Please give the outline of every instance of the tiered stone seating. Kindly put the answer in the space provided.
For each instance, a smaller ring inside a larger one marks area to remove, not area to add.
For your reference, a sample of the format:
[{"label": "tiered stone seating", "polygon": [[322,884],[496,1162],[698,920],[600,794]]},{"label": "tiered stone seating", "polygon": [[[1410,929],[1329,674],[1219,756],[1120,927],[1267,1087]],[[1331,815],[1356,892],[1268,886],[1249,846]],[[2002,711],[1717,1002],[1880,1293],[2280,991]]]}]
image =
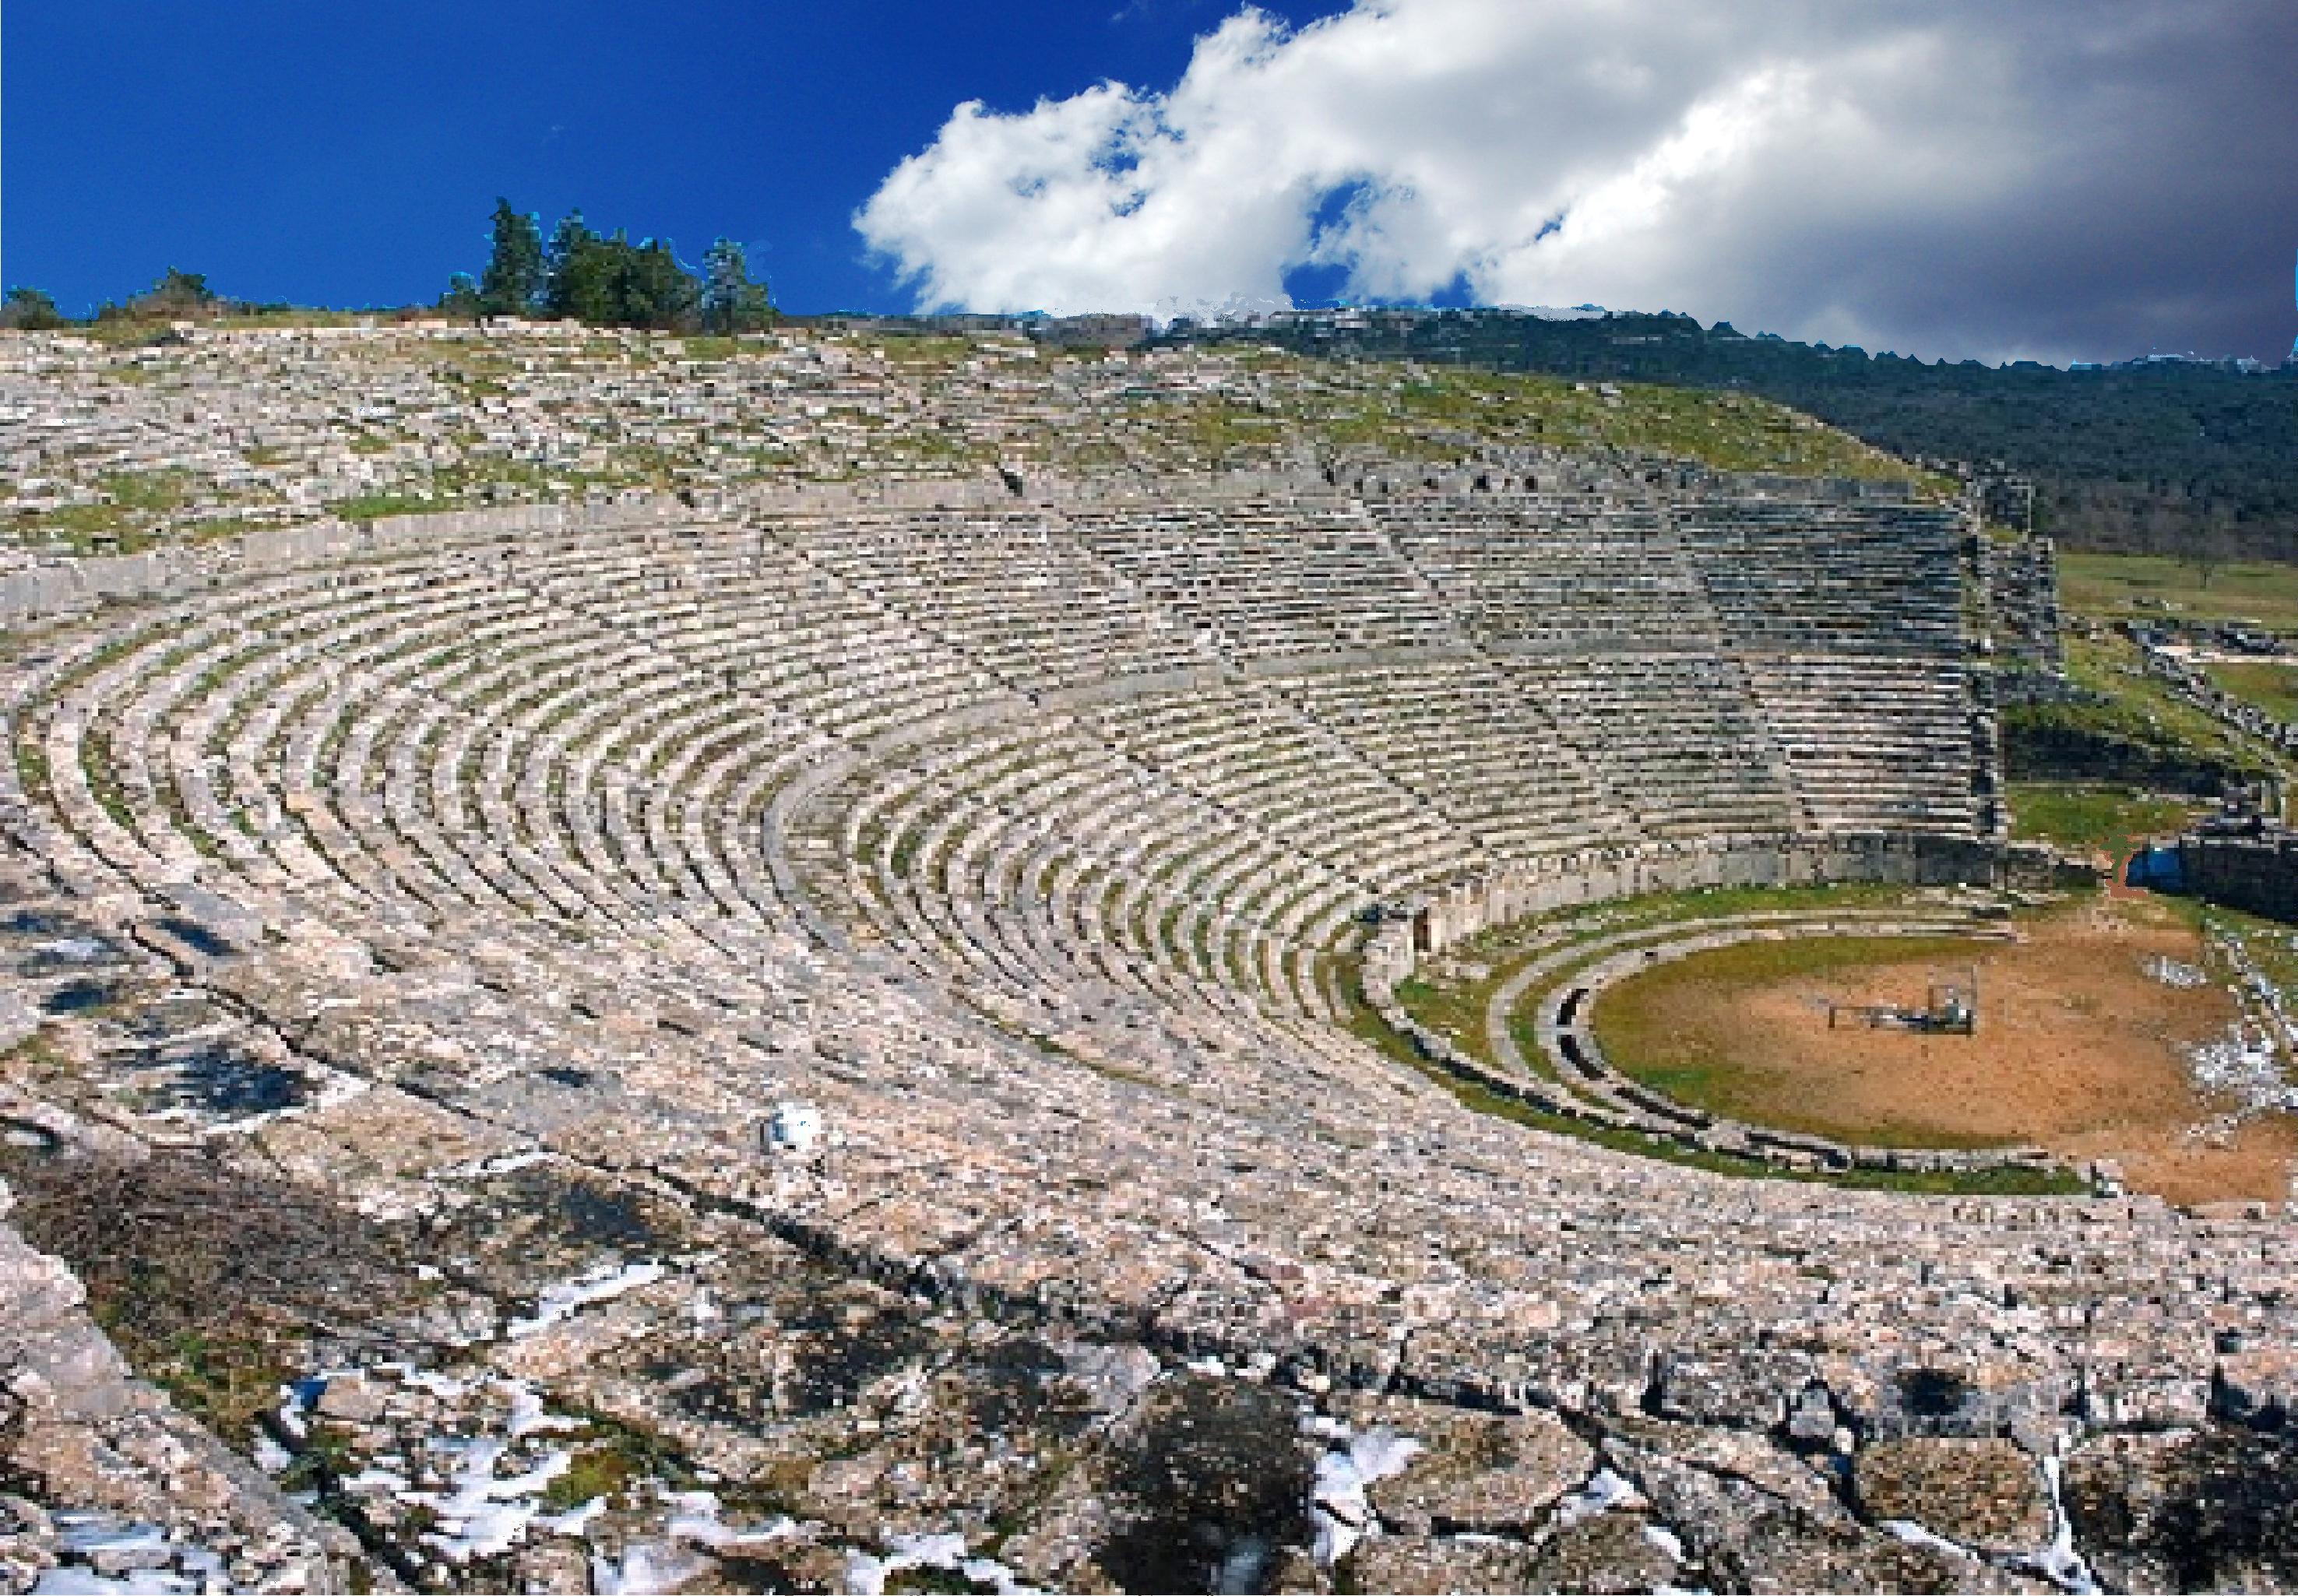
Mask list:
[{"label": "tiered stone seating", "polygon": [[1601,782],[1631,833],[1663,839],[1798,831],[1810,823],[1790,766],[1751,696],[1747,668],[1736,660],[1688,652],[1608,654],[1594,664],[1512,660],[1506,669],[1517,690],[1547,708],[1562,742]]},{"label": "tiered stone seating", "polygon": [[1779,655],[1750,659],[1746,666],[1751,693],[1786,761],[1807,814],[1819,829],[1971,831],[1977,816],[1970,752],[1971,692],[1963,671],[1938,662],[1928,666],[1829,657]]},{"label": "tiered stone seating", "polygon": [[1368,512],[1401,552],[1440,592],[1455,624],[1492,653],[1559,653],[1576,658],[1616,649],[1681,650],[1715,647],[1715,626],[1705,591],[1657,506],[1585,494],[1413,495],[1368,500]]},{"label": "tiered stone seating", "polygon": [[1167,505],[1154,510],[1083,506],[1069,512],[1070,534],[1109,564],[1150,600],[1162,606],[1232,659],[1249,663],[1409,648],[1459,649],[1465,641],[1437,594],[1363,518],[1331,500],[1277,500],[1199,506]]},{"label": "tiered stone seating", "polygon": [[812,560],[1027,692],[1045,692],[1127,677],[1197,669],[1211,663],[1198,636],[1112,568],[1079,548],[1040,510],[996,515],[952,512],[840,517],[783,523],[777,533]]},{"label": "tiered stone seating", "polygon": [[1678,537],[1707,589],[1718,628],[1729,647],[1788,652],[1862,652],[1907,657],[1957,659],[1963,650],[1958,523],[1947,511],[1889,503],[1873,506],[1725,499],[1690,501],[1678,515]]},{"label": "tiered stone seating", "polygon": [[1970,831],[1979,819],[1971,724],[1978,707],[1964,668],[1956,524],[1947,513],[1910,506],[1759,502],[1694,503],[1680,516],[1681,537],[1708,591],[1725,649],[1741,660],[1758,715],[1781,748],[1811,824],[1823,829]]},{"label": "tiered stone seating", "polygon": [[1277,689],[1239,687],[1136,699],[1111,705],[1095,717],[1106,734],[1143,762],[1236,815],[1250,816],[1335,870],[1364,883],[1370,893],[1401,895],[1423,883],[1474,871],[1488,856],[1462,827],[1377,767],[1331,728],[1310,717]]},{"label": "tiered stone seating", "polygon": [[[2147,1424],[2188,1423],[2212,1401],[2212,1345],[2290,1330],[2288,1227],[2236,1213],[2190,1220],[2150,1203],[1955,1202],[1711,1177],[1475,1114],[1334,1023],[1367,913],[1510,871],[1579,870],[1599,895],[1644,851],[1922,839],[1983,853],[1953,553],[1941,519],[1905,506],[1736,500],[1725,486],[1674,503],[1567,507],[1538,495],[1420,494],[1361,506],[1340,492],[1046,502],[940,515],[781,503],[741,517],[418,537],[331,564],[222,566],[219,586],[25,637],[8,659],[0,808],[18,848],[81,914],[159,948],[301,1055],[502,1137],[636,1170],[912,1284],[1399,1390],[1648,1412],[1657,1349],[1732,1360],[1766,1336],[1792,1391],[1823,1378],[1844,1402],[1955,1347],[1983,1347],[1988,1399]],[[758,1119],[785,1096],[815,1104],[837,1133],[834,1162],[802,1168],[758,1156]],[[363,1109],[350,1102],[309,1136],[354,1137]]]},{"label": "tiered stone seating", "polygon": [[1318,724],[1334,731],[1379,770],[1498,854],[1517,856],[1579,845],[1617,830],[1620,818],[1588,768],[1575,758],[1552,716],[1511,676],[1484,660],[1446,660],[1283,678],[1273,683]]},{"label": "tiered stone seating", "polygon": [[891,912],[886,932],[1013,987],[1017,999],[1059,991],[1079,978],[1145,989],[1140,960],[1218,986],[1254,992],[1285,1007],[1324,1008],[1302,968],[1309,949],[1327,942],[1360,901],[1363,890],[1138,764],[1060,724],[1028,723],[922,750],[851,803],[845,840],[859,904]]}]

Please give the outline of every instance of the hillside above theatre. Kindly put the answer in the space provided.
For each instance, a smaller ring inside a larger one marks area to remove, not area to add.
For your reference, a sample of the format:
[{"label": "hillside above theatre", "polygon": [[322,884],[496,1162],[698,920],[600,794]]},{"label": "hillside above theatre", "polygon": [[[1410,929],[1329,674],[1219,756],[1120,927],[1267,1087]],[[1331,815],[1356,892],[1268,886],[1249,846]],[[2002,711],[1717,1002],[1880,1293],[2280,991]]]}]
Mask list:
[{"label": "hillside above theatre", "polygon": [[1294,311],[1220,323],[1177,322],[1159,337],[1165,343],[1253,342],[1342,359],[1403,360],[1595,379],[1747,390],[1816,417],[1891,453],[1913,459],[1996,463],[2037,481],[2039,528],[2084,549],[2178,554],[2207,546],[2221,555],[2298,559],[2298,362],[2269,370],[2249,362],[2152,358],[2094,368],[1938,362],[1740,333],[1726,321],[1706,327],[1689,316],[1629,312],[1570,317],[1522,310],[1396,309]]},{"label": "hillside above theatre", "polygon": [[0,566],[65,553],[120,553],[325,519],[599,499],[638,489],[702,495],[803,483],[1196,473],[1284,467],[1368,452],[1434,467],[1463,465],[1494,450],[1672,462],[1724,471],[1901,481],[1934,496],[1953,487],[1832,428],[1749,393],[1458,369],[1401,375],[1376,362],[1312,360],[1258,348],[1127,349],[1118,340],[1069,347],[1003,328],[794,320],[741,337],[683,337],[564,321],[461,322],[434,315],[364,327],[242,317],[159,324],[129,339],[95,328],[0,334],[0,424],[20,439],[10,472],[0,475]]}]

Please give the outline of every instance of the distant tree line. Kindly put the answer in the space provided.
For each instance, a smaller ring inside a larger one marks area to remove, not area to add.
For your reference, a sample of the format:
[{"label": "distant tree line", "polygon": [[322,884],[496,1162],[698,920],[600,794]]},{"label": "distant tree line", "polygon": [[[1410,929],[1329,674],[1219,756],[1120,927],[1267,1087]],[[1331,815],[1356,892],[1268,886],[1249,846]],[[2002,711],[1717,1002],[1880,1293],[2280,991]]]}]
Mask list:
[{"label": "distant tree line", "polygon": [[[570,318],[598,326],[725,334],[756,331],[773,324],[776,316],[766,283],[751,277],[743,245],[723,236],[710,246],[698,272],[680,260],[668,240],[654,238],[633,244],[621,229],[604,236],[589,227],[579,210],[561,219],[545,242],[538,219],[500,200],[493,212],[490,256],[479,278],[458,272],[435,308],[465,319],[511,316]],[[31,285],[10,288],[0,304],[0,329],[37,331],[107,324],[153,325],[149,336],[166,336],[165,324],[235,316],[293,313],[293,306],[229,299],[211,289],[204,274],[171,268],[150,288],[120,302],[106,302],[85,320],[65,316],[50,294]],[[381,313],[405,318],[418,310]]]},{"label": "distant tree line", "polygon": [[2037,483],[2037,526],[2071,547],[2211,561],[2261,557],[2298,562],[2298,362],[2265,373],[2202,361],[2071,370],[2022,361],[2002,367],[1936,362],[1740,334],[1725,322],[1706,327],[1689,316],[1624,314],[1565,321],[1505,310],[1394,310],[1340,318],[1310,316],[1259,327],[1175,325],[1159,342],[1240,340],[1279,344],[1310,355],[1440,362],[1501,370],[1748,391],[1806,411],[1902,457],[2002,466]]},{"label": "distant tree line", "polygon": [[[277,306],[260,306],[226,299],[211,289],[204,275],[170,267],[152,287],[123,302],[104,302],[87,320],[99,325],[120,321],[150,322],[209,318],[221,314],[285,309]],[[20,286],[9,289],[0,307],[0,327],[36,332],[87,324],[63,315],[51,294],[36,287]]]},{"label": "distant tree line", "polygon": [[759,330],[773,322],[774,312],[766,284],[751,277],[743,245],[722,236],[707,251],[699,272],[684,266],[667,240],[654,238],[633,244],[623,230],[601,236],[575,210],[556,224],[546,244],[538,218],[500,199],[492,215],[490,257],[479,277],[458,272],[438,303],[443,312],[466,318],[530,315],[574,319],[596,326],[726,334]]}]

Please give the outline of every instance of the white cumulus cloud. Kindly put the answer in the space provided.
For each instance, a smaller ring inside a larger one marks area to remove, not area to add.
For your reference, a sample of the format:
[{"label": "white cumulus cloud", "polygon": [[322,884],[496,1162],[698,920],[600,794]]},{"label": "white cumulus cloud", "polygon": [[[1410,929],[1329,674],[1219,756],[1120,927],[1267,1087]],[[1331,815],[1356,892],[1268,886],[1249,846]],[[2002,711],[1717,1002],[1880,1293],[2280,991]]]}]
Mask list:
[{"label": "white cumulus cloud", "polygon": [[1476,302],[1668,308],[1798,336],[1932,355],[2069,358],[2272,336],[2289,312],[2255,268],[2298,245],[2298,121],[2285,106],[2298,45],[2298,8],[2216,0],[2106,0],[2005,7],[1949,0],[1362,0],[1351,11],[1296,29],[1248,8],[1202,37],[1180,81],[1161,91],[1110,82],[1017,112],[960,104],[930,145],[897,165],[855,218],[859,231],[928,310],[1151,310],[1284,303],[1293,273],[1320,267],[1347,298],[1409,300],[1461,292]]}]

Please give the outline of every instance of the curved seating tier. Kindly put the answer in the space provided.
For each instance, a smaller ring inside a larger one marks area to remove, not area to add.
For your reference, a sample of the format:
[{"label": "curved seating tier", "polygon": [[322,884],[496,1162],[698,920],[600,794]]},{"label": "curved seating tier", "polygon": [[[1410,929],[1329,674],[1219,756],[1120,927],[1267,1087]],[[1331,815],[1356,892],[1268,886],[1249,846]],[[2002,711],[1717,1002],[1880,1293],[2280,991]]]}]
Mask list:
[{"label": "curved seating tier", "polygon": [[[548,1144],[613,1155],[947,1286],[1150,1323],[1180,1344],[1263,1347],[1332,1369],[1509,1401],[1565,1389],[1640,1400],[1653,1338],[1734,1357],[1755,1324],[1825,1324],[1831,1356],[1890,1366],[1939,1346],[1989,1345],[1996,1385],[2172,1420],[2208,1398],[2207,1326],[2287,1324],[2294,1242],[2268,1222],[2187,1220],[2150,1203],[1952,1203],[1711,1178],[1471,1114],[1349,1032],[1350,979],[1373,911],[1545,861],[1742,839],[1899,835],[1984,844],[1951,517],[1905,507],[1429,493],[1370,504],[1314,491],[1203,501],[1167,497],[938,512],[811,508],[401,541],[376,558],[232,573],[217,588],[25,637],[5,665],[12,757],[0,764],[0,808],[21,848],[91,913],[181,949],[186,968],[335,1068]],[[781,1096],[815,1102],[839,1133],[837,1163],[800,1178],[755,1156],[756,1121]],[[166,928],[221,903],[261,921],[204,953]],[[2066,1324],[2054,1304],[2077,1299],[2119,1309]]]},{"label": "curved seating tier", "polygon": [[1974,714],[1963,669],[1950,520],[1904,506],[1698,501],[1685,510],[1591,494],[1419,494],[1364,502],[1329,492],[963,509],[810,509],[409,543],[406,556],[245,581],[227,608],[195,601],[87,636],[29,682],[19,734],[36,738],[96,855],[130,876],[335,894],[403,923],[500,913],[733,948],[743,935],[803,927],[895,950],[921,979],[985,980],[1021,1008],[1062,1008],[1079,980],[1172,1001],[1331,1017],[1334,956],[1352,947],[1366,911],[1544,856],[1643,841],[1864,831],[1972,832]]}]

